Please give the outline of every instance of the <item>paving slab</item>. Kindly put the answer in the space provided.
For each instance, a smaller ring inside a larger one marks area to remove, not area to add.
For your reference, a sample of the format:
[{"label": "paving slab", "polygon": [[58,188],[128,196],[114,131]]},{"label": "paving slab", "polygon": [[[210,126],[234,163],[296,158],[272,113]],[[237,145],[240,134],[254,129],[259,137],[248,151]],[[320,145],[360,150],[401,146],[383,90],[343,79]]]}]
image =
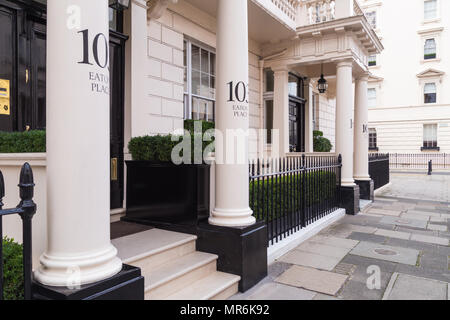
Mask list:
[{"label": "paving slab", "polygon": [[299,266],[293,266],[275,280],[276,282],[321,293],[328,295],[335,296],[347,279],[348,276],[325,271],[320,271],[315,269]]},{"label": "paving slab", "polygon": [[339,248],[344,248],[351,249],[355,247],[359,242],[359,241],[352,240],[348,239],[344,239],[336,237],[330,236],[326,236],[319,234],[310,239],[309,241],[312,242],[324,244]]},{"label": "paving slab", "polygon": [[368,213],[384,215],[385,216],[396,216],[398,217],[403,212],[399,210],[394,211],[392,210],[380,209],[372,208],[367,211]]},{"label": "paving slab", "polygon": [[316,296],[316,292],[309,291],[304,289],[282,284],[281,283],[270,283],[266,283],[261,286],[255,290],[252,294],[247,297],[248,300],[308,300],[312,300]]},{"label": "paving slab", "polygon": [[306,252],[297,250],[292,250],[277,260],[278,261],[297,265],[301,266],[305,266],[329,271],[333,270],[338,263],[339,263],[342,258],[338,258],[325,256],[313,253]]},{"label": "paving slab", "polygon": [[383,300],[448,300],[448,290],[449,284],[445,282],[429,279],[398,273],[394,273],[387,288],[383,297]]},{"label": "paving slab", "polygon": [[433,224],[428,224],[427,229],[430,230],[436,231],[440,231],[444,232],[448,230],[447,226],[443,225]]},{"label": "paving slab", "polygon": [[445,246],[449,246],[449,239],[438,237],[424,235],[418,234],[412,234],[410,240],[415,241],[428,243],[440,245]]},{"label": "paving slab", "polygon": [[386,236],[384,237],[395,238],[400,239],[409,240],[411,236],[411,234],[406,232],[393,231],[384,229],[378,229],[375,233],[375,235]]},{"label": "paving slab", "polygon": [[341,259],[352,249],[346,248],[339,248],[334,246],[323,244],[318,243],[310,241],[308,241],[304,243],[295,248],[296,250],[317,254],[324,256],[332,257]]},{"label": "paving slab", "polygon": [[374,243],[366,242],[361,242],[349,253],[351,254],[370,258],[383,260],[405,264],[412,265],[416,265],[417,261],[420,251],[413,249],[409,249],[405,248],[388,246]]},{"label": "paving slab", "polygon": [[402,226],[406,227],[415,228],[426,229],[427,223],[426,221],[414,219],[395,217],[390,217],[386,216],[381,219],[380,223],[390,225]]},{"label": "paving slab", "polygon": [[447,219],[446,218],[438,217],[431,217],[430,220],[430,222],[441,223],[446,223],[447,221]]},{"label": "paving slab", "polygon": [[407,213],[410,214],[420,215],[424,216],[435,217],[441,217],[441,214],[443,213],[439,213],[434,211],[432,213],[432,211],[414,210],[408,210]]},{"label": "paving slab", "polygon": [[317,293],[313,299],[314,300],[325,300],[323,301],[332,300],[343,300],[336,297],[332,296],[319,293]]},{"label": "paving slab", "polygon": [[423,215],[411,213],[403,213],[401,216],[401,218],[410,219],[420,220],[428,222],[430,220],[430,216]]}]

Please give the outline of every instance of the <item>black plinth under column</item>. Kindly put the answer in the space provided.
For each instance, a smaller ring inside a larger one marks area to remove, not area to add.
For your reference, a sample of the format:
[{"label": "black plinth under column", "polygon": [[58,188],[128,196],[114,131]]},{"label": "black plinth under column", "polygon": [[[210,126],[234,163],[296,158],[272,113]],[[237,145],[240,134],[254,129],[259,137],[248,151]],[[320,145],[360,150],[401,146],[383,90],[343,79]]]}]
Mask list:
[{"label": "black plinth under column", "polygon": [[346,210],[346,214],[351,215],[356,215],[358,214],[360,210],[360,206],[359,202],[360,198],[360,189],[358,185],[354,185],[356,186],[342,186],[341,189],[341,206]]},{"label": "black plinth under column", "polygon": [[197,250],[214,254],[219,255],[217,266],[218,270],[224,272],[241,276],[241,280],[239,284],[239,292],[245,292],[267,276],[267,228],[264,222],[259,222],[251,226],[235,228],[214,226],[206,223],[199,224],[198,229]]},{"label": "black plinth under column", "polygon": [[144,300],[144,278],[142,277],[140,268],[135,267],[124,264],[121,272],[110,278],[94,283],[81,286],[79,289],[69,289],[66,287],[51,287],[43,285],[34,281],[33,284],[33,298],[36,300]]},{"label": "black plinth under column", "polygon": [[360,199],[373,201],[374,199],[374,181],[372,180],[366,181],[368,180],[362,181],[364,180],[356,180],[355,183],[359,186],[360,190]]}]

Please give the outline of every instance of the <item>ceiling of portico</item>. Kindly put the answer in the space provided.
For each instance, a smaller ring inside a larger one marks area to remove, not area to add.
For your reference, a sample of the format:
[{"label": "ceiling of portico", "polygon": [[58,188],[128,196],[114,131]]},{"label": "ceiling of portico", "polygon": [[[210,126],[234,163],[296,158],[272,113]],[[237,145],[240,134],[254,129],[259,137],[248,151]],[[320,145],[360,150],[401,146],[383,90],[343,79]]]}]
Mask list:
[{"label": "ceiling of portico", "polygon": [[[295,31],[284,25],[268,13],[255,2],[252,0],[248,0],[248,19],[249,37],[253,40],[261,44],[268,43],[273,43],[285,39],[293,38],[295,35]],[[184,1],[214,17],[216,17],[217,5],[217,0],[184,0]]]}]

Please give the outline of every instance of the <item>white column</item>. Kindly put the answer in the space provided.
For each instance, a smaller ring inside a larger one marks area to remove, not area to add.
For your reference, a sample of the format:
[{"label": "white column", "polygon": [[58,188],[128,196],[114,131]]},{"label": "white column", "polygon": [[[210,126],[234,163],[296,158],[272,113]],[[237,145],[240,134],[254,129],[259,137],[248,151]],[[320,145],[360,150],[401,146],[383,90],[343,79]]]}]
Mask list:
[{"label": "white column", "polygon": [[313,91],[313,87],[310,80],[308,78],[308,84],[305,83],[305,87],[307,95],[307,103],[305,107],[306,108],[305,113],[305,152],[314,153],[313,133],[314,129],[313,120],[313,113],[315,112],[313,102],[313,97],[314,93]]},{"label": "white column", "polygon": [[[238,134],[241,144],[235,143],[233,149],[228,149],[232,139],[216,139],[216,187],[215,208],[212,212],[209,220],[210,224],[222,226],[245,226],[255,224],[255,219],[249,206],[248,147],[249,109],[248,94],[249,70],[248,57],[248,29],[247,0],[218,0],[217,19],[217,68],[216,115],[216,129],[225,136],[228,132]],[[240,156],[240,159],[226,159],[230,152]]]},{"label": "white column", "polygon": [[367,92],[368,74],[364,74],[357,79],[355,85],[355,117],[354,140],[354,146],[355,150],[354,155],[354,180],[370,181],[371,179],[369,174],[368,161],[368,99]]},{"label": "white column", "polygon": [[109,107],[109,47],[108,0],[79,0],[75,2],[68,0],[49,0],[47,7],[47,189],[48,227],[48,244],[46,252],[41,256],[41,266],[35,273],[35,279],[42,284],[52,286],[68,286],[81,285],[98,281],[111,277],[121,270],[123,264],[116,255],[117,251],[110,243],[110,197],[109,131],[110,124]]},{"label": "white column", "polygon": [[280,68],[274,68],[274,116],[274,129],[279,130],[279,141],[272,141],[272,149],[276,148],[278,143],[279,150],[279,154],[282,158],[286,153],[289,153],[289,94],[288,79],[289,73],[287,67],[282,67]]},{"label": "white column", "polygon": [[353,143],[353,108],[354,104],[352,78],[352,60],[345,60],[337,63],[337,76],[336,109],[336,152],[342,155],[343,164],[341,173],[343,186],[353,186],[355,185],[353,177],[353,154],[354,150]]}]

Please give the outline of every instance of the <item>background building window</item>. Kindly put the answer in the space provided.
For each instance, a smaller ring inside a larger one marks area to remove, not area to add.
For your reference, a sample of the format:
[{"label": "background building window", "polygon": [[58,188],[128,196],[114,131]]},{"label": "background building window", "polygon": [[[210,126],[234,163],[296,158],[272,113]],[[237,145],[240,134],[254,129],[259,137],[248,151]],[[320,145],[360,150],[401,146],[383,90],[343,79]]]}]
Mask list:
[{"label": "background building window", "polygon": [[365,15],[369,23],[372,27],[373,29],[377,29],[377,12],[375,11],[368,11],[370,12],[366,12]]},{"label": "background building window", "polygon": [[184,99],[185,119],[215,121],[215,105],[216,57],[213,51],[199,44],[193,43],[189,40],[184,40],[184,64],[185,68],[184,75]]},{"label": "background building window", "polygon": [[431,59],[435,59],[437,55],[436,54],[436,43],[435,39],[428,39],[425,41],[424,52],[424,59],[426,60]]},{"label": "background building window", "polygon": [[377,143],[377,132],[375,128],[370,128],[369,131],[369,150],[378,150]]},{"label": "background building window", "polygon": [[375,88],[369,88],[368,91],[368,107],[372,108],[377,106],[377,93]]},{"label": "background building window", "polygon": [[370,55],[368,61],[368,65],[371,66],[376,66],[377,64],[377,56],[375,55]]},{"label": "background building window", "polygon": [[426,83],[424,87],[424,102],[425,104],[432,103],[436,103],[437,99],[436,88],[436,84],[434,83]]},{"label": "background building window", "polygon": [[437,17],[437,0],[427,0],[425,1],[424,2],[424,19],[427,20],[436,19]]},{"label": "background building window", "polygon": [[264,100],[264,126],[267,131],[266,142],[268,144],[272,144],[273,116],[274,112],[273,108],[274,104],[274,72],[270,69],[266,69],[264,72],[264,83],[265,81],[264,90],[264,96],[263,94]]},{"label": "background building window", "polygon": [[437,140],[437,124],[425,124],[423,127],[423,149],[435,149],[438,147]]}]

